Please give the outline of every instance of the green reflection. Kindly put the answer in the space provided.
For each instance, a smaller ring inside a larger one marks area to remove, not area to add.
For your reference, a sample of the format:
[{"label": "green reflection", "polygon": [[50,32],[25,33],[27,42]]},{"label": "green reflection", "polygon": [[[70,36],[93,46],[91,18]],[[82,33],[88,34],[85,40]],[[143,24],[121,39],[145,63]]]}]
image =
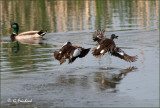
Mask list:
[{"label": "green reflection", "polygon": [[13,43],[12,52],[17,53],[19,50],[19,45],[18,41],[14,42]]},{"label": "green reflection", "polygon": [[159,13],[158,0],[142,0],[144,1],[136,0],[93,0],[89,1],[85,0],[67,0],[63,1],[55,0],[0,0],[1,5],[0,8],[2,11],[0,18],[0,23],[2,36],[6,36],[10,35],[10,31],[6,29],[12,22],[17,22],[20,26],[20,32],[24,31],[33,30],[39,30],[43,29],[49,32],[62,32],[69,31],[86,30],[90,30],[94,31],[96,29],[106,29],[109,31],[120,30],[149,29],[147,28],[154,29],[158,29]]}]

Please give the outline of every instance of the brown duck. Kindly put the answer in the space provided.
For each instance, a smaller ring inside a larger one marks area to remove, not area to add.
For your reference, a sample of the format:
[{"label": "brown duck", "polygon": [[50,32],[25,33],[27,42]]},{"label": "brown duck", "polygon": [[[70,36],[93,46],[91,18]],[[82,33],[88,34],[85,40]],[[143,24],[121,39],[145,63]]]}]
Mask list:
[{"label": "brown duck", "polygon": [[110,38],[105,38],[104,36],[104,32],[106,31],[102,30],[97,30],[93,35],[93,40],[98,42],[98,46],[93,48],[93,53],[92,51],[93,56],[100,58],[101,57],[106,53],[110,53],[109,54],[120,58],[128,62],[135,62],[137,60],[137,56],[130,56],[128,55],[122,50],[118,47],[116,47],[114,40],[115,39],[116,39],[119,37],[114,34],[112,34]]},{"label": "brown duck", "polygon": [[79,46],[75,45],[74,45],[70,42],[66,42],[59,51],[55,51],[54,54],[55,59],[59,60],[61,65],[63,63],[67,60],[65,59],[69,59],[69,63],[71,63],[75,61],[77,57],[81,58],[86,56],[90,50],[90,48],[86,49],[83,48]]}]

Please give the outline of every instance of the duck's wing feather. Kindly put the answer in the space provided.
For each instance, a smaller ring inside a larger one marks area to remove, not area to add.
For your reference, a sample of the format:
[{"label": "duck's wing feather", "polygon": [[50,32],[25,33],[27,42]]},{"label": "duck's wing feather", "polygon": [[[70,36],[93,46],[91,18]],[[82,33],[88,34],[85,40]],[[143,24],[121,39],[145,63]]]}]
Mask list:
[{"label": "duck's wing feather", "polygon": [[30,35],[34,35],[38,33],[40,31],[26,31],[28,32],[23,32],[17,35],[19,36]]},{"label": "duck's wing feather", "polygon": [[78,56],[81,58],[86,56],[90,50],[90,48],[86,49],[83,48],[81,54]]},{"label": "duck's wing feather", "polygon": [[59,55],[59,51],[55,51],[54,54],[55,59],[60,60],[61,59]]},{"label": "duck's wing feather", "polygon": [[100,53],[100,50],[97,49],[97,47],[94,47],[92,50],[92,55],[96,57],[97,58],[101,58],[104,54],[105,53]]},{"label": "duck's wing feather", "polygon": [[138,58],[137,54],[136,56],[130,56],[126,54],[124,54],[124,60],[128,62],[135,62]]},{"label": "duck's wing feather", "polygon": [[82,50],[80,54],[81,55],[79,55],[75,57],[69,58],[69,63],[71,63],[75,61],[77,57],[81,58],[86,56],[90,50],[90,48],[86,49],[85,49],[81,47],[80,47]]},{"label": "duck's wing feather", "polygon": [[107,52],[109,53],[113,52],[113,50],[116,46],[113,40],[105,38],[106,39],[103,39],[100,41],[98,46],[94,48],[93,49],[93,53],[92,51],[93,56],[100,58],[101,57]]},{"label": "duck's wing feather", "polygon": [[104,48],[108,49],[108,50],[116,47],[115,42],[111,39],[106,38],[102,39],[99,43],[99,45],[100,45]]},{"label": "duck's wing feather", "polygon": [[124,60],[128,62],[135,62],[138,58],[137,54],[136,56],[130,56],[123,51],[123,54],[115,50],[111,55],[112,55],[119,58]]},{"label": "duck's wing feather", "polygon": [[69,59],[69,63],[73,63],[76,59],[78,57],[73,57]]},{"label": "duck's wing feather", "polygon": [[63,56],[60,60],[60,64],[63,64],[66,60]]},{"label": "duck's wing feather", "polygon": [[66,60],[65,56],[60,53],[58,52],[60,51],[55,51],[54,54],[55,59],[59,60],[60,64],[63,64]]}]

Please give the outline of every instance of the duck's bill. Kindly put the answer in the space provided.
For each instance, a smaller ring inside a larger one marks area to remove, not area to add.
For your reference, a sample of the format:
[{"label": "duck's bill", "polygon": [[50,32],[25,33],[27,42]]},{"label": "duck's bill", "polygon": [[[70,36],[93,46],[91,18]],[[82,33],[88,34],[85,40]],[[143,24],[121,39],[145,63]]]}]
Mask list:
[{"label": "duck's bill", "polygon": [[118,39],[119,36],[114,37],[117,39]]}]

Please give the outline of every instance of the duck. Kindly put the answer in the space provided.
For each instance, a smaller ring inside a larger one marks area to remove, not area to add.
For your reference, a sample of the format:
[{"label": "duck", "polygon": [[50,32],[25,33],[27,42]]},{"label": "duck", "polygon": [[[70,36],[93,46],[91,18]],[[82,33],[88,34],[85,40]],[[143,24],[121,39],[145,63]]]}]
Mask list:
[{"label": "duck", "polygon": [[93,48],[92,53],[92,55],[98,58],[101,58],[105,53],[109,53],[112,56],[114,56],[124,60],[128,62],[134,62],[136,61],[138,56],[137,55],[135,56],[130,56],[124,52],[121,48],[117,47],[114,41],[114,39],[119,39],[117,38],[119,37],[114,34],[111,35],[110,38],[105,38],[104,35],[105,30],[97,30],[93,35],[93,40],[98,42],[98,46]]},{"label": "duck", "polygon": [[54,54],[55,59],[60,61],[60,65],[64,63],[66,60],[67,59],[69,59],[69,62],[67,63],[72,63],[78,58],[82,58],[86,56],[90,50],[90,48],[88,48],[86,49],[75,44],[73,44],[69,41],[65,43],[59,51],[55,51]]},{"label": "duck", "polygon": [[98,31],[94,33],[93,36],[93,40],[98,42],[98,46],[93,48],[93,53],[92,51],[93,56],[100,57],[106,53],[107,52],[112,53],[116,47],[114,40],[115,39],[119,39],[117,38],[119,37],[114,34],[112,34],[110,38],[105,38],[104,35],[105,30],[96,30]]},{"label": "duck", "polygon": [[14,30],[10,37],[13,42],[16,38],[16,40],[23,39],[31,39],[42,38],[47,32],[43,30],[37,31],[25,31],[27,32],[18,33],[19,31],[19,27],[18,23],[12,23],[11,26],[11,28],[15,29]]}]

